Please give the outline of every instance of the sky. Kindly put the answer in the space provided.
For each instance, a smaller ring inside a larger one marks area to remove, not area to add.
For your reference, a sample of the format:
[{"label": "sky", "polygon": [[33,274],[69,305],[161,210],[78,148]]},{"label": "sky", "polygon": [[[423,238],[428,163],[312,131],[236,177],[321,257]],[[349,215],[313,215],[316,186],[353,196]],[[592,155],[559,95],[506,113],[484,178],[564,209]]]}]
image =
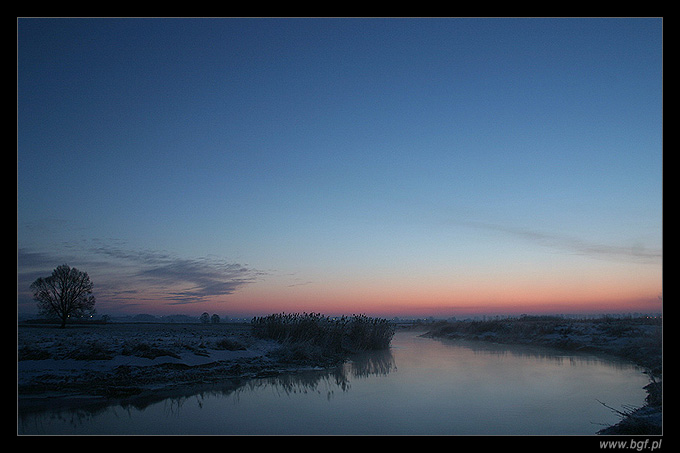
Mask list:
[{"label": "sky", "polygon": [[88,273],[94,285],[97,313],[110,315],[215,313],[224,316],[250,316],[284,312],[385,316],[463,316],[473,314],[660,312],[662,308],[662,20],[657,18],[491,18],[352,18],[56,19],[18,18],[17,27],[17,313],[37,312],[29,285],[63,263]]}]

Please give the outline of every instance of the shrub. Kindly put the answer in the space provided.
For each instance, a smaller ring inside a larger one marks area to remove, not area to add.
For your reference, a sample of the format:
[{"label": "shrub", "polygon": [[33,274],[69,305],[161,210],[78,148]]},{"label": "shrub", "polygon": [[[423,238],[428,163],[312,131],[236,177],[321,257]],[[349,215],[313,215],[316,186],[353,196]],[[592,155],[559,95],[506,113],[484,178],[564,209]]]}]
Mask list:
[{"label": "shrub", "polygon": [[233,351],[240,350],[244,350],[247,348],[242,344],[235,340],[226,337],[217,341],[216,341],[214,345],[215,349]]},{"label": "shrub", "polygon": [[51,358],[51,354],[44,349],[32,346],[22,346],[18,351],[18,361],[25,360],[43,360]]},{"label": "shrub", "polygon": [[69,358],[79,360],[110,360],[115,356],[115,352],[112,350],[105,344],[99,341],[94,340],[92,341],[88,341],[82,344],[77,350],[73,350],[66,354],[66,358]]},{"label": "shrub", "polygon": [[169,356],[175,358],[180,358],[180,356],[172,351],[154,346],[144,342],[126,342],[120,354],[128,356],[133,356],[151,359],[163,356]]}]

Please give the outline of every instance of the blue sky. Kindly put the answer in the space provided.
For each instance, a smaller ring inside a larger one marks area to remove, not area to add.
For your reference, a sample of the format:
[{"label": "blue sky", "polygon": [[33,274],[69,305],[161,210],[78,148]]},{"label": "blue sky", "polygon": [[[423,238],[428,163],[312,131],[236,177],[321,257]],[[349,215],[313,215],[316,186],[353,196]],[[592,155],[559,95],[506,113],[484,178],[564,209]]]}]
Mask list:
[{"label": "blue sky", "polygon": [[35,309],[26,286],[64,262],[88,272],[94,281],[99,313],[251,313],[291,311],[396,313],[490,311],[660,309],[662,261],[662,19],[18,19],[18,65],[17,228],[19,312]]}]

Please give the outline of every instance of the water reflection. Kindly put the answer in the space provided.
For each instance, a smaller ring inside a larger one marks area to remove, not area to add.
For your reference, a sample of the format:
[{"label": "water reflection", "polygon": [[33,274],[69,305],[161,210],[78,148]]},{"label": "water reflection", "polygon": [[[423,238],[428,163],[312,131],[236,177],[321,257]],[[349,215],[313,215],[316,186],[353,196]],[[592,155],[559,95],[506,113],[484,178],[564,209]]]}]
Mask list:
[{"label": "water reflection", "polygon": [[384,376],[396,369],[394,357],[390,350],[384,351],[376,351],[355,355],[351,360],[338,367],[321,371],[310,371],[279,375],[249,380],[237,387],[226,392],[222,390],[212,391],[203,391],[198,394],[201,398],[209,396],[223,396],[233,394],[237,398],[242,395],[258,390],[269,389],[274,393],[280,396],[288,396],[296,394],[306,394],[310,393],[323,394],[329,399],[334,395],[336,390],[346,392],[350,390],[352,379],[367,378],[371,376]]},{"label": "water reflection", "polygon": [[509,358],[530,359],[535,362],[548,362],[560,365],[568,365],[572,366],[605,364],[616,369],[625,370],[638,367],[623,359],[602,353],[596,353],[585,351],[563,351],[543,346],[515,344],[503,344],[486,341],[477,341],[458,339],[448,339],[432,337],[425,337],[447,346],[469,349],[475,354],[495,356],[499,358]]}]

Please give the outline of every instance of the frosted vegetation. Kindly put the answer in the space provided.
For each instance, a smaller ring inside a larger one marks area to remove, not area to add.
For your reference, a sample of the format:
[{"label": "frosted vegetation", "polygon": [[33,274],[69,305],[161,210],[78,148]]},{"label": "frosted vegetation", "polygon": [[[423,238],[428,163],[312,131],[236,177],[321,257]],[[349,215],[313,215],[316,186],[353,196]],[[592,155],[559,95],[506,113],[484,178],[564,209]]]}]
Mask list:
[{"label": "frosted vegetation", "polygon": [[254,336],[274,340],[288,346],[280,350],[288,356],[288,360],[302,359],[307,360],[315,358],[323,361],[345,356],[349,354],[370,350],[388,349],[394,333],[394,328],[386,319],[373,318],[362,315],[345,316],[333,318],[316,313],[290,314],[283,313],[254,318],[251,323]]}]

